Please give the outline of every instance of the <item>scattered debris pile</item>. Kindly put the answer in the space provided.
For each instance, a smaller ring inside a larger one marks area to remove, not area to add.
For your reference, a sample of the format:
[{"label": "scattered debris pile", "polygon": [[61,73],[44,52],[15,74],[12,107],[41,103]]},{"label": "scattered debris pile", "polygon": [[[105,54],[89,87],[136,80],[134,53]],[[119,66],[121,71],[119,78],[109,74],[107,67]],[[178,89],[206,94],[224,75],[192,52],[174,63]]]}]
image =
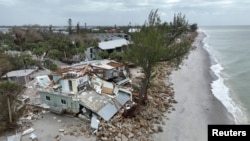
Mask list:
[{"label": "scattered debris pile", "polygon": [[42,108],[41,107],[37,107],[26,104],[25,109],[25,110],[22,117],[19,120],[19,122],[20,128],[16,131],[21,132],[22,132],[32,127],[33,124],[32,123],[33,121],[42,119],[44,114],[48,113]]},{"label": "scattered debris pile", "polygon": [[90,138],[92,134],[93,130],[89,125],[79,124],[75,126],[71,125],[73,126],[68,126],[66,127],[67,129],[60,131],[65,135],[69,135],[78,137],[79,136],[85,136],[86,138]]},{"label": "scattered debris pile", "polygon": [[133,139],[134,140],[153,140],[153,133],[163,132],[163,127],[160,125],[164,125],[163,117],[164,117],[166,112],[170,113],[172,110],[176,110],[172,106],[172,104],[177,102],[174,99],[174,92],[171,83],[166,80],[171,73],[173,67],[168,66],[172,66],[166,62],[162,62],[155,70],[157,72],[153,82],[154,86],[148,90],[148,102],[146,106],[144,106],[139,115],[133,118],[123,118],[119,113],[115,116],[109,121],[101,120],[98,130],[96,133],[97,137],[101,140],[108,140],[125,141]]}]

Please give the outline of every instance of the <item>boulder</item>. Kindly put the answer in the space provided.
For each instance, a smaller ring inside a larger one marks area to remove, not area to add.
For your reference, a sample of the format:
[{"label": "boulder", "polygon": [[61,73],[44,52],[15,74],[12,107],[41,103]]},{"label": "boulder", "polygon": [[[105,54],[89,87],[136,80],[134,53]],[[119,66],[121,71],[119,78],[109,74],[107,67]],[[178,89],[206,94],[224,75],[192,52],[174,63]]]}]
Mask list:
[{"label": "boulder", "polygon": [[108,141],[108,137],[101,137],[101,140],[106,141]]},{"label": "boulder", "polygon": [[123,133],[121,138],[122,140],[123,141],[128,141],[128,139]]},{"label": "boulder", "polygon": [[131,132],[128,133],[128,138],[133,138],[134,136],[135,135]]},{"label": "boulder", "polygon": [[120,137],[116,136],[115,137],[115,141],[122,141],[122,139]]}]

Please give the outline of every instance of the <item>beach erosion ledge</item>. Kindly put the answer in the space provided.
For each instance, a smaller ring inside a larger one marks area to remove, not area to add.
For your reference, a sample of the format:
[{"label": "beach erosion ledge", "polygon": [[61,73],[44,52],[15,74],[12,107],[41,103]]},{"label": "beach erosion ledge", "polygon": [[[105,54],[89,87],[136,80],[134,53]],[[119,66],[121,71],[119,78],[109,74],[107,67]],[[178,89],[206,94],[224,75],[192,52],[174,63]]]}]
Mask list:
[{"label": "beach erosion ledge", "polygon": [[210,65],[211,67],[210,58],[208,53],[203,47],[204,45],[203,40],[206,35],[202,32],[199,31],[197,36],[193,44],[197,48],[191,51],[187,59],[185,59],[181,68],[173,72],[170,77],[170,80],[173,84],[174,89],[175,93],[175,98],[178,103],[173,105],[176,110],[169,114],[169,112],[166,116],[164,128],[164,132],[156,134],[155,139],[159,141],[163,141],[167,140],[172,141],[207,141],[207,129],[209,124],[235,124],[233,117],[227,110],[221,102],[212,94],[211,87],[211,82],[214,80],[210,72]]}]

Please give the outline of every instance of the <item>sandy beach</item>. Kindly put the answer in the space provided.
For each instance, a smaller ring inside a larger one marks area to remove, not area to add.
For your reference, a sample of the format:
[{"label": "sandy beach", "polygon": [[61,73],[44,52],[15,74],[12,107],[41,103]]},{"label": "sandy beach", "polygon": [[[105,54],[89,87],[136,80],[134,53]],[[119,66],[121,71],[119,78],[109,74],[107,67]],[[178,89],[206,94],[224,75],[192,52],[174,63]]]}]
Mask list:
[{"label": "sandy beach", "polygon": [[206,36],[200,32],[193,45],[198,47],[189,54],[188,59],[184,60],[183,64],[179,70],[173,72],[170,78],[174,85],[175,97],[178,103],[174,105],[175,110],[171,114],[167,113],[166,116],[164,128],[164,132],[157,134],[155,140],[160,141],[200,141],[207,141],[207,124],[234,124],[234,121],[232,115],[228,113],[226,109],[222,104],[222,103],[215,98],[211,91],[210,82],[211,84],[212,78],[210,72],[210,61],[208,53],[204,49],[202,39]]}]

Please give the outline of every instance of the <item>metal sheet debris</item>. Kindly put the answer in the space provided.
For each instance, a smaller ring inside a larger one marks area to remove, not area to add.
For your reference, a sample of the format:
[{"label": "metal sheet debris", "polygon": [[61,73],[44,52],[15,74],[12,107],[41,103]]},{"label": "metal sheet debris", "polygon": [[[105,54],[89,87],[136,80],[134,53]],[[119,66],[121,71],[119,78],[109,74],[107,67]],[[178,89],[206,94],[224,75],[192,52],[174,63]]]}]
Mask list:
[{"label": "metal sheet debris", "polygon": [[37,135],[35,133],[31,133],[30,137],[32,140],[32,141],[36,139],[37,139]]},{"label": "metal sheet debris", "polygon": [[35,129],[31,127],[31,128],[28,129],[23,132],[22,135],[26,135],[31,133],[35,131]]},{"label": "metal sheet debris", "polygon": [[98,128],[100,122],[97,118],[97,115],[93,114],[91,120],[91,127],[95,129],[99,129]]},{"label": "metal sheet debris", "polygon": [[116,97],[114,99],[118,102],[111,101],[101,109],[99,110],[97,114],[103,118],[103,119],[107,121],[111,119],[118,111],[121,107],[121,105],[124,105],[129,99],[130,101],[130,95],[124,92],[118,91],[118,93]]}]

